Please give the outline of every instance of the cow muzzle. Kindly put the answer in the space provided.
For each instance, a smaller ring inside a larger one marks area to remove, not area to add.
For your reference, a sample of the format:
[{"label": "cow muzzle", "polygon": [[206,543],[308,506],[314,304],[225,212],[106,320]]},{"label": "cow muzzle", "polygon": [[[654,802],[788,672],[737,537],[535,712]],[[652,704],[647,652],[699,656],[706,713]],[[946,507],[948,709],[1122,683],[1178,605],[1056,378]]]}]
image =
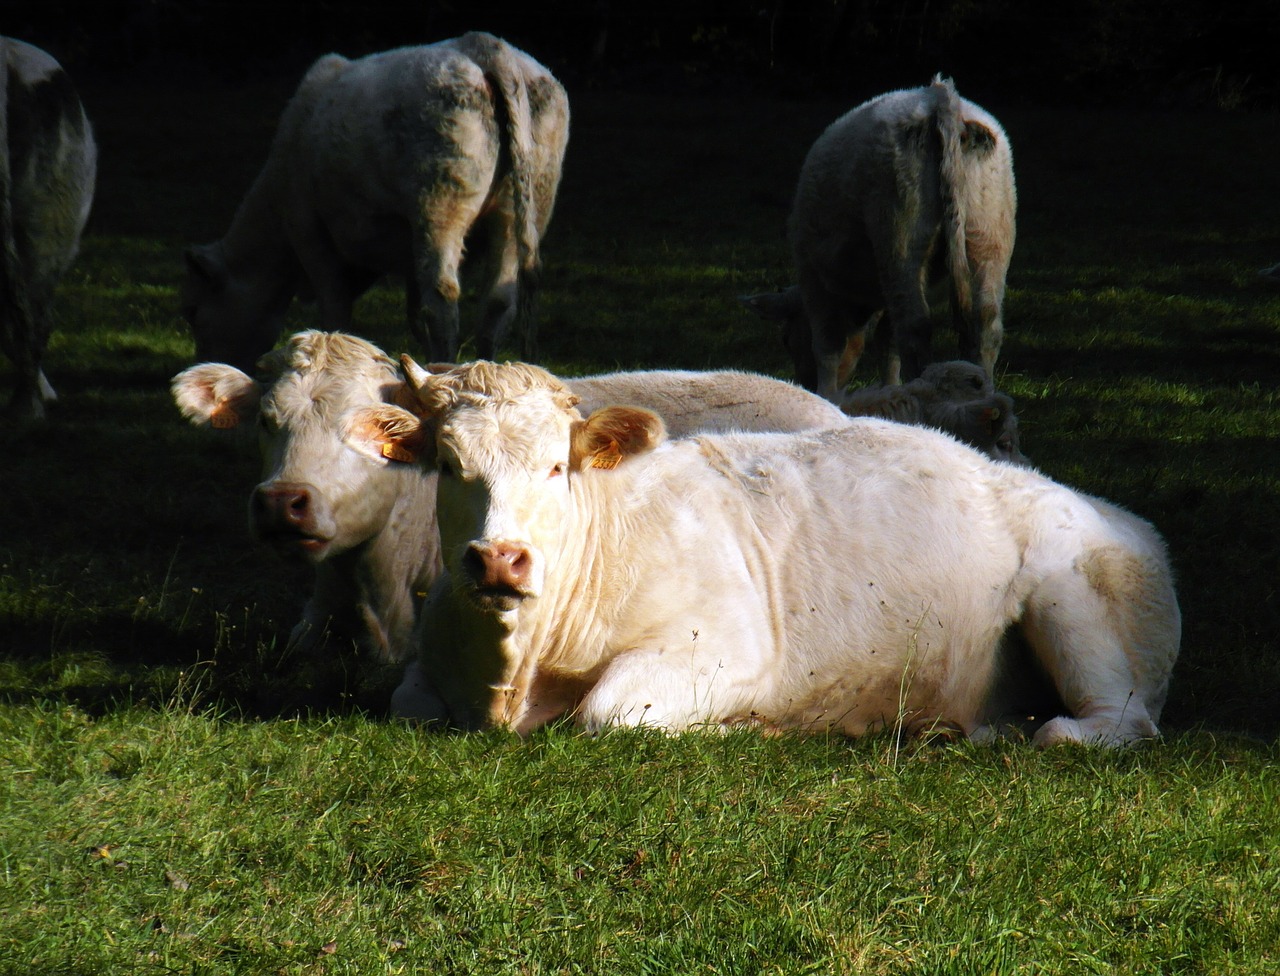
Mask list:
[{"label": "cow muzzle", "polygon": [[331,541],[331,535],[323,529],[318,513],[317,493],[313,487],[303,483],[269,482],[257,486],[253,491],[250,502],[250,523],[255,537],[286,551],[314,558],[321,557]]},{"label": "cow muzzle", "polygon": [[470,588],[470,598],[479,608],[501,612],[515,610],[526,598],[537,595],[534,584],[534,555],[528,547],[517,543],[489,541],[477,541],[469,544],[462,558],[462,568]]}]

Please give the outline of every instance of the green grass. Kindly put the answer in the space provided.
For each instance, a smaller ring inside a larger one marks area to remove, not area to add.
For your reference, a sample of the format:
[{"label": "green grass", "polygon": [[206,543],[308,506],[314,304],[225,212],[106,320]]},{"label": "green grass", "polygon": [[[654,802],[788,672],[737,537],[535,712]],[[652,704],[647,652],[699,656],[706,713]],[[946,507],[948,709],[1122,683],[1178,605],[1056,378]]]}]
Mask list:
[{"label": "green grass", "polygon": [[0,972],[345,972],[1011,973],[1268,972],[1277,964],[1280,780],[1275,749],[1201,736],[1122,756],[1072,748],[1039,754],[1023,745],[925,747],[899,753],[889,739],[763,738],[747,732],[671,740],[655,733],[621,732],[594,739],[558,727],[523,741],[499,733],[444,738],[357,717],[268,723],[235,721],[175,710],[122,709],[97,721],[72,706],[47,705],[9,709],[0,728],[0,809],[7,824],[0,852],[11,909],[0,928]]},{"label": "green grass", "polygon": [[[383,720],[390,676],[340,647],[324,662],[294,661],[282,649],[306,593],[307,572],[251,545],[245,525],[246,493],[258,476],[253,443],[188,429],[169,400],[167,383],[193,353],[175,304],[183,244],[219,237],[260,162],[292,80],[191,90],[102,83],[82,86],[104,152],[98,197],[79,261],[64,286],[47,369],[63,397],[48,423],[0,431],[0,974],[181,973],[1105,973],[1270,974],[1279,970],[1278,847],[1280,454],[1276,434],[1280,299],[1254,272],[1280,259],[1280,117],[1047,111],[991,105],[1013,140],[1021,205],[999,381],[1017,400],[1026,453],[1047,473],[1149,517],[1166,536],[1179,577],[1185,636],[1158,745],[1123,755],[1025,745],[900,747],[894,740],[613,733],[594,739],[560,726],[523,741],[502,734],[438,737]],[[739,307],[735,297],[792,280],[783,229],[794,177],[808,145],[844,104],[574,92],[574,126],[559,206],[546,243],[541,335],[544,362],[565,374],[634,367],[741,367],[790,375],[778,335]],[[360,301],[357,328],[392,351],[412,351],[394,284]],[[313,309],[296,307],[293,326],[315,325]]]}]

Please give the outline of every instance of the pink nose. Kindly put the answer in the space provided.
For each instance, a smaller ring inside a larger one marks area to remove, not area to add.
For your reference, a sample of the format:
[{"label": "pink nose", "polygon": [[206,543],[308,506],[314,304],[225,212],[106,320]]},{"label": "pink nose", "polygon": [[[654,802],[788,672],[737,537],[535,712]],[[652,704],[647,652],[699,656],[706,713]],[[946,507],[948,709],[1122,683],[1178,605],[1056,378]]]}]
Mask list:
[{"label": "pink nose", "polygon": [[308,484],[276,482],[256,487],[252,495],[250,507],[252,524],[259,531],[268,533],[281,531],[307,533],[314,531],[314,508],[312,502],[312,489]]},{"label": "pink nose", "polygon": [[463,558],[464,569],[480,589],[501,589],[519,592],[527,588],[533,561],[529,550],[523,546],[507,543],[494,543],[472,542]]}]

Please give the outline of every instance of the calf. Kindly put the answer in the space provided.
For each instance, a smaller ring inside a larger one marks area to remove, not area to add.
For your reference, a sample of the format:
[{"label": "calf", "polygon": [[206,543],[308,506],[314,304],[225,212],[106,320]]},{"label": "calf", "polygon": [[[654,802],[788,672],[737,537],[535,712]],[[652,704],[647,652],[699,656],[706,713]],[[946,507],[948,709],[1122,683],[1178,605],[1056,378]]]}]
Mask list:
[{"label": "calf", "polygon": [[671,441],[655,413],[632,407],[604,407],[583,418],[571,389],[535,366],[474,363],[434,376],[405,361],[423,421],[415,428],[397,407],[363,410],[351,420],[367,441],[418,455],[439,472],[437,507],[446,572],[424,607],[422,655],[393,700],[401,714],[466,727],[501,726],[525,733],[566,712],[592,731],[611,725],[651,725],[672,731],[747,723],[858,734],[886,726],[919,728],[941,723],[982,739],[1011,705],[1003,689],[1007,630],[1019,628],[1070,714],[1052,718],[1034,734],[1039,745],[1071,740],[1119,746],[1154,736],[1180,640],[1180,616],[1164,544],[1149,524],[1117,508],[1067,489],[1028,469],[997,463],[935,431],[868,418],[802,434],[711,434]]},{"label": "calf", "polygon": [[964,361],[953,361],[928,365],[919,378],[903,385],[865,387],[846,392],[840,407],[849,416],[876,416],[900,422],[938,428],[975,447],[994,459],[1025,465],[1030,463],[1022,453],[1012,398],[995,390],[983,367]]},{"label": "calf", "polygon": [[916,378],[931,359],[930,289],[949,282],[961,358],[981,363],[991,376],[1003,336],[1002,303],[1015,232],[1015,192],[1010,144],[998,122],[980,107],[960,97],[951,82],[937,77],[930,86],[879,95],[836,120],[815,142],[802,166],[788,226],[804,314],[792,319],[786,338],[801,384],[836,402],[860,355],[868,328],[883,311],[893,335],[888,381]]},{"label": "calf", "polygon": [[526,356],[533,356],[536,339],[530,305],[538,274],[540,241],[550,221],[568,137],[569,101],[559,82],[536,60],[489,34],[473,33],[431,45],[396,49],[351,61],[332,53],[313,63],[283,114],[267,160],[222,241],[188,250],[181,305],[195,338],[197,359],[224,361],[245,369],[275,342],[293,296],[315,297],[326,328],[349,328],[353,301],[383,272],[404,276],[409,329],[434,359],[453,361],[458,349],[459,272],[465,239],[474,231],[487,250],[488,283],[484,319],[475,340],[482,355],[492,355],[519,309],[526,328]]},{"label": "calf", "polygon": [[[173,377],[172,392],[182,414],[199,427],[257,427],[263,459],[263,479],[250,495],[250,527],[255,537],[316,565],[316,586],[290,639],[292,647],[311,652],[329,627],[356,638],[380,661],[402,661],[412,653],[411,633],[419,601],[441,569],[435,518],[436,471],[405,463],[401,451],[385,450],[347,422],[357,408],[399,403],[417,405],[394,364],[377,346],[343,333],[303,332],[261,360],[258,380],[232,366],[213,362],[194,366]],[[674,430],[803,430],[843,423],[847,420],[835,406],[789,383],[749,373],[656,371],[588,377],[569,381],[586,402],[630,402],[656,409]]]},{"label": "calf", "polygon": [[15,39],[0,37],[0,348],[14,365],[15,383],[7,414],[41,419],[56,395],[41,366],[52,327],[50,309],[57,284],[74,260],[92,202],[96,177],[97,151],[89,121],[70,78],[57,61],[41,49]]}]

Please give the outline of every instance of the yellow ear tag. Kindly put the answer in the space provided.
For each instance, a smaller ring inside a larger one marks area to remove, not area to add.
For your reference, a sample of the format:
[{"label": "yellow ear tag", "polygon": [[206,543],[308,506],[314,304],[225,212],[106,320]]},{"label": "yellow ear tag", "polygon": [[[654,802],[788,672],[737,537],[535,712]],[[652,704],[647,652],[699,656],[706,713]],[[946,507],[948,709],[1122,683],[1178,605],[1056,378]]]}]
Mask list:
[{"label": "yellow ear tag", "polygon": [[414,459],[414,454],[395,443],[388,442],[381,445],[381,454],[388,459],[405,462],[412,462]]},{"label": "yellow ear tag", "polygon": [[616,440],[610,440],[608,446],[596,452],[591,458],[590,467],[607,470],[611,470],[619,464],[622,458],[622,454]]},{"label": "yellow ear tag", "polygon": [[234,410],[228,408],[224,405],[219,405],[213,411],[210,416],[210,425],[216,429],[231,429],[238,425],[238,417]]}]

